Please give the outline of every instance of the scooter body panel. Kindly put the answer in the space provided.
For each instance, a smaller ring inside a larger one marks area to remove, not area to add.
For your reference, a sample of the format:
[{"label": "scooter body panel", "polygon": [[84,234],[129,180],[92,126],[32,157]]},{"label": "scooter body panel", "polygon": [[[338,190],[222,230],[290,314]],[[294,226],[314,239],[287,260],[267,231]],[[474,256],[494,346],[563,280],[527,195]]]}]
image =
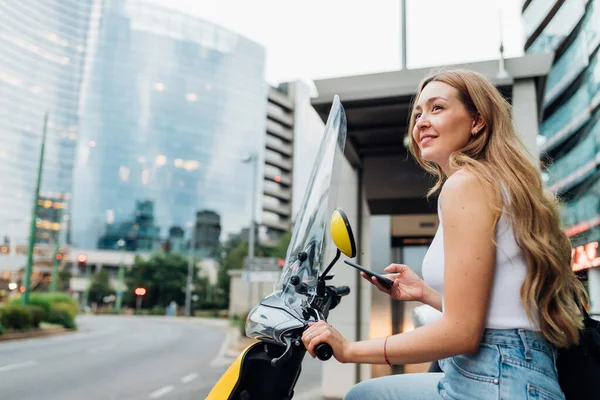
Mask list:
[{"label": "scooter body panel", "polygon": [[249,347],[236,359],[210,392],[206,400],[287,400],[292,399],[295,385],[300,374],[302,361],[306,352],[303,346],[294,347],[291,357],[283,363],[274,368],[271,364],[271,360],[282,355],[286,348],[279,345],[257,342]]},{"label": "scooter body panel", "polygon": [[253,347],[260,346],[260,343],[254,343],[246,348],[229,367],[208,395],[207,400],[223,400],[230,399],[238,382],[242,379],[241,372],[244,359]]}]

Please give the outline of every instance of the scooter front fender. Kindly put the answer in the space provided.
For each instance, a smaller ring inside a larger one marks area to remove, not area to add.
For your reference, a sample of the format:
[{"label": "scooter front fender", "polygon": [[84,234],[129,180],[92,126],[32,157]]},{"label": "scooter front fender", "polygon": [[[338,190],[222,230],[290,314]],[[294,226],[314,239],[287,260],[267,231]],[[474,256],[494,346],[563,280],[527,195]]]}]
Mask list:
[{"label": "scooter front fender", "polygon": [[213,388],[206,398],[206,400],[224,400],[232,398],[235,392],[236,387],[241,380],[242,382],[242,369],[243,361],[252,350],[252,349],[261,345],[261,342],[256,342],[244,349],[222,376]]}]

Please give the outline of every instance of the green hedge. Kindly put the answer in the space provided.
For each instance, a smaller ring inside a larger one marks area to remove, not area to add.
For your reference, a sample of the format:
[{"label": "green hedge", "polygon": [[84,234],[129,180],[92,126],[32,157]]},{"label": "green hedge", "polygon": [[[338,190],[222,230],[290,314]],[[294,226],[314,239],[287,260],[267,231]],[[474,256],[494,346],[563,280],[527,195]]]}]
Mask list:
[{"label": "green hedge", "polygon": [[31,315],[31,326],[34,328],[39,328],[41,322],[45,320],[47,315],[45,311],[41,306],[35,305],[30,305],[25,307],[30,311]]},{"label": "green hedge", "polygon": [[76,326],[70,305],[66,303],[57,303],[53,305],[53,306],[47,321],[48,322],[61,325],[68,329],[75,329]]},{"label": "green hedge", "polygon": [[[68,307],[69,313],[73,319],[76,317],[79,307],[76,301],[69,295],[62,293],[31,293],[29,299],[29,304],[41,307],[44,309],[45,315],[42,321],[47,321],[54,305],[59,304],[66,304]],[[11,304],[20,304],[21,300],[20,298],[16,298],[11,301]]]},{"label": "green hedge", "polygon": [[32,312],[30,308],[25,306],[14,304],[10,304],[0,308],[0,320],[2,325],[7,328],[17,330],[24,330],[31,329],[33,320]]},{"label": "green hedge", "polygon": [[[28,307],[21,305],[21,299],[17,298],[12,300],[7,304],[0,308],[0,323],[5,329],[24,330],[32,328],[39,328],[40,322],[48,322],[63,325],[65,328],[72,329],[76,328],[75,319],[79,309],[77,302],[68,295],[61,293],[54,294],[50,293],[36,293],[30,295]],[[3,330],[0,326],[0,334]]]}]

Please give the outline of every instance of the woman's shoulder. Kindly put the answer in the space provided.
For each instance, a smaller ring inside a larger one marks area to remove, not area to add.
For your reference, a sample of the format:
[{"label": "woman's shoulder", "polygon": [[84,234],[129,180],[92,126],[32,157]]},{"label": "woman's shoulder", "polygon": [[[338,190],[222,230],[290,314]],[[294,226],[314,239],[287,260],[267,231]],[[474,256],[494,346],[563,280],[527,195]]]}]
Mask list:
[{"label": "woman's shoulder", "polygon": [[472,204],[488,204],[490,200],[484,186],[476,175],[471,171],[464,169],[460,169],[451,175],[444,184],[440,193],[440,203],[443,209],[462,207]]},{"label": "woman's shoulder", "polygon": [[459,194],[465,190],[478,192],[479,191],[483,192],[483,187],[478,177],[471,171],[464,169],[459,169],[446,179],[440,193],[440,196],[453,196],[458,193]]}]

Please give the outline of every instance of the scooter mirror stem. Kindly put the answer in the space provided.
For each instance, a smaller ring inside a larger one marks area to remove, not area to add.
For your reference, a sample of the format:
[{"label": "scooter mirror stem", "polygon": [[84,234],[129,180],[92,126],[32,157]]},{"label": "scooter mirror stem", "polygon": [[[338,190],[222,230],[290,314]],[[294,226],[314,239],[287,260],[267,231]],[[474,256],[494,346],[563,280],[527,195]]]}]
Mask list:
[{"label": "scooter mirror stem", "polygon": [[339,259],[341,255],[341,252],[338,248],[335,256],[333,259],[319,278],[320,283],[321,282],[324,282],[326,277],[328,273],[334,265]]}]

